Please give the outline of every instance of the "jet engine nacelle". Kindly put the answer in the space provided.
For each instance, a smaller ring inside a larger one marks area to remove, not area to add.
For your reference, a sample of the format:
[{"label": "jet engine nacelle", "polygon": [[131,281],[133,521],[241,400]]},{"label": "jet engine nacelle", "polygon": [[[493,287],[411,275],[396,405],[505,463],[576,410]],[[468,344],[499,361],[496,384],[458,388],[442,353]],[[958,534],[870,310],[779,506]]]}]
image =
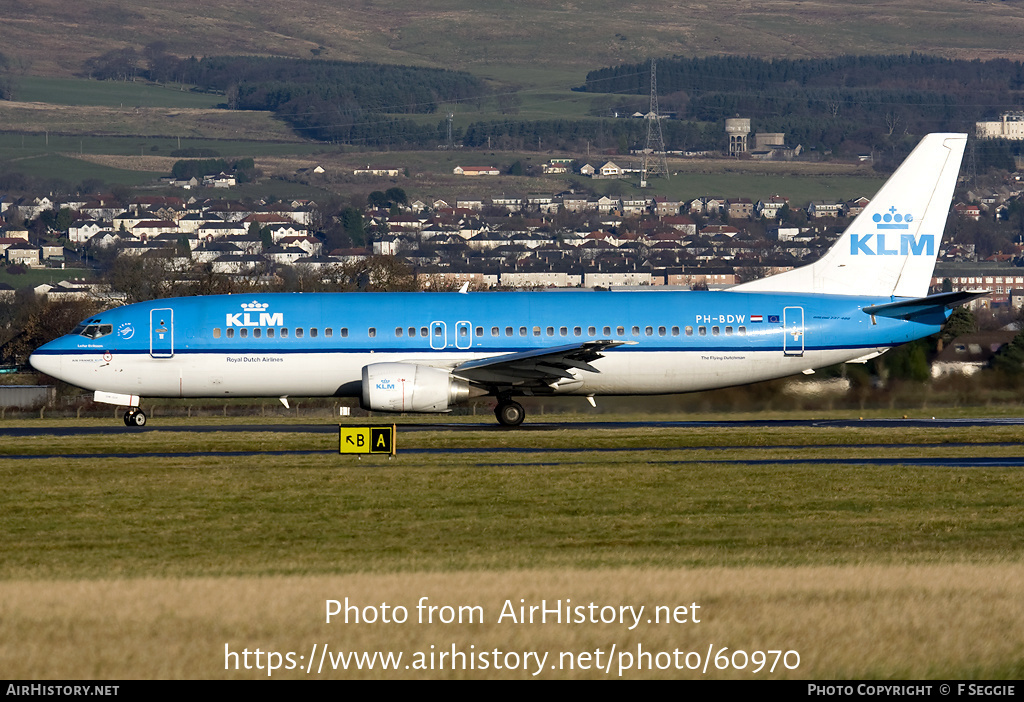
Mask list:
[{"label": "jet engine nacelle", "polygon": [[445,412],[453,405],[465,400],[470,396],[470,386],[466,381],[453,377],[448,370],[406,363],[375,363],[363,367],[361,404],[364,409],[397,412]]}]

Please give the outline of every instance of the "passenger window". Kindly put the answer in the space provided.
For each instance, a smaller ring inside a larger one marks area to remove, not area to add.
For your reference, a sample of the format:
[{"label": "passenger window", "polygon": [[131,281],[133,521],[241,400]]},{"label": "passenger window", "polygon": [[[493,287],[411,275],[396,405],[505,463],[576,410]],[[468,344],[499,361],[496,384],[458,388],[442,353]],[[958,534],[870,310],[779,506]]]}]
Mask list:
[{"label": "passenger window", "polygon": [[303,328],[296,328],[295,331],[295,337],[298,338],[303,338],[304,334],[304,332]]},{"label": "passenger window", "polygon": [[547,336],[553,336],[554,334],[554,327],[550,326],[546,328],[546,332]]},{"label": "passenger window", "polygon": [[213,331],[213,338],[217,339],[221,338],[221,334],[222,330],[219,328],[214,328]]},{"label": "passenger window", "polygon": [[511,327],[506,327],[505,329],[505,333],[506,337],[511,337],[513,334],[513,328]]},{"label": "passenger window", "polygon": [[707,334],[707,329],[705,326],[702,326],[698,327],[698,335],[701,336],[706,336]]},{"label": "passenger window", "polygon": [[741,335],[746,335],[746,330],[745,326],[741,326],[739,327],[738,328],[738,334]]},{"label": "passenger window", "polygon": [[541,329],[538,325],[533,328],[533,334],[536,338],[537,337],[541,336]]},{"label": "passenger window", "polygon": [[618,326],[616,330],[617,335],[619,336],[623,336],[625,332],[624,331],[624,327],[620,326]]},{"label": "passenger window", "polygon": [[289,333],[287,328],[281,328],[280,333],[280,337],[283,338],[287,338]]},{"label": "passenger window", "polygon": [[494,338],[500,335],[500,331],[498,327],[496,326],[491,328],[491,334]]},{"label": "passenger window", "polygon": [[527,327],[523,326],[519,328],[519,334],[522,338],[523,337],[527,336]]},{"label": "passenger window", "polygon": [[693,327],[691,326],[686,326],[685,328],[685,332],[686,336],[692,336],[693,334]]},{"label": "passenger window", "polygon": [[567,327],[564,327],[564,326],[559,328],[559,332],[560,336],[567,336],[567,331],[568,333]]},{"label": "passenger window", "polygon": [[717,337],[720,333],[720,328],[717,326],[713,326],[712,329],[712,334]]},{"label": "passenger window", "polygon": [[480,337],[484,335],[484,328],[482,327],[476,327],[476,337]]},{"label": "passenger window", "polygon": [[416,336],[416,328],[414,327],[409,327],[408,330],[408,335],[411,339],[412,338]]},{"label": "passenger window", "polygon": [[333,333],[333,329],[329,327],[325,329],[325,336],[328,337],[332,337]]},{"label": "passenger window", "polygon": [[269,328],[266,330],[266,334],[267,338],[273,338],[275,335],[275,331],[273,328]]},{"label": "passenger window", "polygon": [[247,338],[248,334],[248,329],[242,327],[239,331],[239,336],[242,338]]},{"label": "passenger window", "polygon": [[596,334],[596,328],[592,326],[588,327],[588,335],[592,337],[597,335]]},{"label": "passenger window", "polygon": [[318,329],[316,328],[311,328],[310,331],[310,336],[315,339],[318,335]]},{"label": "passenger window", "polygon": [[340,336],[344,338],[347,338],[349,334],[349,330],[346,328],[341,328],[340,331]]},{"label": "passenger window", "polygon": [[460,337],[464,338],[467,337],[468,333],[468,329],[467,328],[463,326],[464,327],[459,327],[458,332]]},{"label": "passenger window", "polygon": [[368,329],[368,336],[371,338],[375,338],[376,334],[376,330],[373,326]]},{"label": "passenger window", "polygon": [[232,328],[227,328],[226,331],[226,337],[229,338],[233,338],[234,336],[234,331],[236,331]]},{"label": "passenger window", "polygon": [[648,336],[652,336],[653,334],[653,327],[649,326],[645,327],[645,335]]},{"label": "passenger window", "polygon": [[404,333],[404,331],[402,327],[396,327],[395,330],[395,336],[398,337],[403,337]]},{"label": "passenger window", "polygon": [[256,338],[260,338],[262,334],[262,330],[258,328],[254,328],[256,329],[253,329],[253,337]]},{"label": "passenger window", "polygon": [[633,336],[637,336],[640,334],[640,330],[639,326],[633,326],[632,329],[632,334]]},{"label": "passenger window", "polygon": [[671,332],[672,336],[679,336],[679,328],[678,326],[674,326],[671,328]]},{"label": "passenger window", "polygon": [[729,336],[733,335],[733,329],[731,326],[727,326],[726,328],[725,326],[725,334]]},{"label": "passenger window", "polygon": [[582,331],[581,327],[576,326],[573,330],[574,336],[581,336],[582,332]]},{"label": "passenger window", "polygon": [[609,326],[604,326],[603,329],[603,335],[607,337],[612,335],[611,334],[611,327]]}]

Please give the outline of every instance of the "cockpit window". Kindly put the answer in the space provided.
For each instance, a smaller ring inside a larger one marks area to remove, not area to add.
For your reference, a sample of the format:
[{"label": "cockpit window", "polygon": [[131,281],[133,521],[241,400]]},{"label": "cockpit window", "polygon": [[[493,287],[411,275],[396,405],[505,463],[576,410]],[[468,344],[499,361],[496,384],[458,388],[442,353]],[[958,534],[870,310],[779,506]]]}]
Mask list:
[{"label": "cockpit window", "polygon": [[89,324],[77,333],[80,335],[92,339],[94,339],[111,334],[113,329],[111,324]]}]

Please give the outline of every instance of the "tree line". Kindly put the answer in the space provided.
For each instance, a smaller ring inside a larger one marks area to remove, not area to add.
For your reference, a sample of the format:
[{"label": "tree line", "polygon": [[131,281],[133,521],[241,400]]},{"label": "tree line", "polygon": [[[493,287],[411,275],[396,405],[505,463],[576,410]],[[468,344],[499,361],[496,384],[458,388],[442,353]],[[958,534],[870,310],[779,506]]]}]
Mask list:
[{"label": "tree line", "polygon": [[[856,148],[877,146],[908,134],[918,135],[935,130],[973,131],[974,122],[997,118],[1001,112],[1020,108],[1024,92],[1024,63],[1003,59],[966,61],[916,54],[844,56],[818,59],[768,59],[734,56],[658,59],[656,67],[659,100],[679,117],[715,123],[737,115],[754,118],[760,131],[784,132],[791,142],[822,149],[838,149],[848,141]],[[579,91],[607,94],[646,96],[650,91],[650,62],[597,69],[589,73]]]},{"label": "tree line", "polygon": [[445,134],[441,125],[425,124],[400,116],[436,113],[439,103],[455,103],[482,98],[488,91],[482,80],[462,71],[369,63],[248,56],[175,57],[158,41],[139,52],[132,48],[114,50],[85,61],[85,74],[95,79],[130,80],[140,77],[159,82],[178,82],[195,86],[200,90],[224,94],[226,109],[273,111],[304,136],[321,141],[363,144],[370,146],[433,146]]}]

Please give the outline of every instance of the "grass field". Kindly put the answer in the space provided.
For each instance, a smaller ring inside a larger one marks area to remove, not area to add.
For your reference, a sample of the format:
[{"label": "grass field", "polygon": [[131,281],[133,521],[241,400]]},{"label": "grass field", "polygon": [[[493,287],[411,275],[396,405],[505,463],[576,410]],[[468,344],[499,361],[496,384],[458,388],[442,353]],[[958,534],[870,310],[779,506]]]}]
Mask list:
[{"label": "grass field", "polygon": [[25,102],[0,102],[0,130],[13,133],[3,135],[1,156],[17,156],[35,152],[66,151],[90,153],[136,154],[162,150],[165,154],[177,148],[199,147],[214,148],[220,143],[229,148],[232,143],[245,142],[249,150],[271,143],[288,142],[288,154],[303,150],[304,142],[269,112],[202,109],[57,105]]},{"label": "grass field", "polygon": [[24,274],[10,275],[5,268],[0,268],[0,283],[5,283],[16,289],[32,287],[46,283],[55,284],[63,280],[74,278],[92,278],[94,274],[91,270],[71,268],[65,269],[52,268],[28,269]]},{"label": "grass field", "polygon": [[[335,434],[160,433],[7,437],[1,454],[79,457],[0,459],[0,664],[11,677],[266,677],[267,670],[224,670],[225,648],[309,652],[313,642],[342,650],[440,651],[449,649],[559,652],[665,650],[794,650],[801,665],[769,671],[628,670],[623,677],[1017,678],[1024,674],[1024,562],[1024,475],[1013,469],[850,465],[858,457],[1017,456],[1024,430],[1007,426],[982,429],[908,429],[897,438],[886,429],[798,427],[778,430],[677,428],[400,433],[396,459],[338,457]],[[605,623],[522,625],[498,617],[506,599],[516,605],[568,599],[577,604],[701,606],[702,623],[625,626]],[[406,607],[412,615],[423,595],[436,605],[479,606],[487,617],[473,624],[325,624],[325,599]],[[528,670],[376,671],[320,673],[320,677],[532,677]],[[611,677],[628,660],[619,654],[611,673],[544,666],[541,677]],[[761,466],[727,462],[766,458],[780,462]],[[240,450],[287,453],[247,456],[225,453]],[[787,465],[788,458],[812,458],[822,463]],[[298,670],[281,670],[274,677],[300,677]]]},{"label": "grass field", "polygon": [[100,81],[69,78],[51,78],[39,76],[27,76],[17,80],[15,99],[22,102],[35,102],[59,105],[122,107],[165,107],[210,109],[225,101],[223,95],[195,92],[181,86],[164,86],[142,81]]}]

